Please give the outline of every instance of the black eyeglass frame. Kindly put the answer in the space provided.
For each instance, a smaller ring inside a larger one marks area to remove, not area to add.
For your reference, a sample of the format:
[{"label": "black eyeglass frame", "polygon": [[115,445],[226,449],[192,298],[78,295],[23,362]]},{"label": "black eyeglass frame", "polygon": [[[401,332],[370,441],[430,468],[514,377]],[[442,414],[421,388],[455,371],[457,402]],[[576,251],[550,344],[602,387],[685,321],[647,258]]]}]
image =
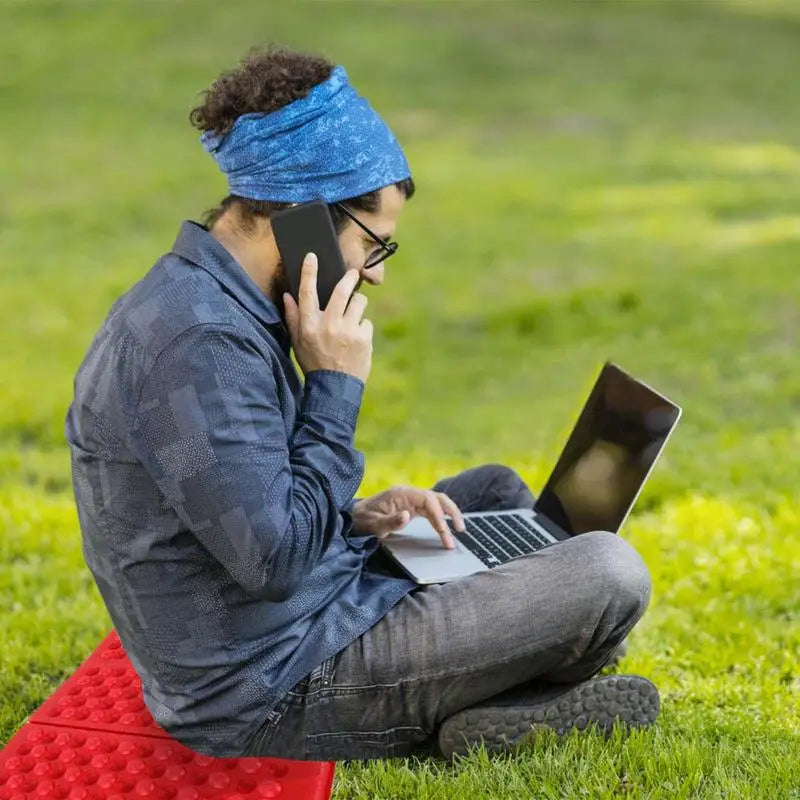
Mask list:
[{"label": "black eyeglass frame", "polygon": [[341,202],[335,201],[332,205],[336,206],[342,212],[359,227],[370,236],[373,241],[380,245],[383,251],[377,258],[364,264],[364,269],[368,269],[373,267],[385,260],[395,253],[399,247],[398,243],[394,241],[386,241],[378,236],[352,214]]}]

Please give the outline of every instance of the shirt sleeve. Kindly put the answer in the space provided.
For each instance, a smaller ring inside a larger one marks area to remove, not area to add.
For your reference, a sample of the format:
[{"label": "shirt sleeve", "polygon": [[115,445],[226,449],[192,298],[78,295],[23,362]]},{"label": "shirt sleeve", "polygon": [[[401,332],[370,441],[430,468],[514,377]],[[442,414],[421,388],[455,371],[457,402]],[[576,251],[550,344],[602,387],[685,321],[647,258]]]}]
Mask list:
[{"label": "shirt sleeve", "polygon": [[158,357],[143,384],[131,430],[131,446],[183,523],[247,592],[278,602],[290,597],[321,558],[340,526],[339,511],[351,501],[364,475],[364,456],[353,447],[353,436],[365,384],[344,373],[321,370],[307,374],[301,406],[292,429],[284,416],[271,366],[253,345],[230,328],[196,326],[175,339]]},{"label": "shirt sleeve", "polygon": [[358,502],[360,498],[356,498],[354,497],[346,504],[342,511],[345,512],[352,518],[354,511],[356,503]]}]

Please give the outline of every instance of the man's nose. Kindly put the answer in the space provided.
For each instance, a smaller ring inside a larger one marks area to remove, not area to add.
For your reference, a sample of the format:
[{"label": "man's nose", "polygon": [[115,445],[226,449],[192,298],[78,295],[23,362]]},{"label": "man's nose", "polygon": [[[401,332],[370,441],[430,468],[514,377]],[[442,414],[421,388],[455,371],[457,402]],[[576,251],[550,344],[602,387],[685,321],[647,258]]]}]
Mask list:
[{"label": "man's nose", "polygon": [[384,280],[385,273],[383,264],[378,264],[376,266],[361,270],[362,279],[373,285],[380,285]]}]

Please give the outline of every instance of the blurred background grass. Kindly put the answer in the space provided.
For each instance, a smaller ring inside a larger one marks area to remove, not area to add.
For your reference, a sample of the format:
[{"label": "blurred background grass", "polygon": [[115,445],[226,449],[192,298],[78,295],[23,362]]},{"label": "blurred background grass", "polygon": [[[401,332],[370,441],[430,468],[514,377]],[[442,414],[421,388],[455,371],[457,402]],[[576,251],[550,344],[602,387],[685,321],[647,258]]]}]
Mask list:
[{"label": "blurred background grass", "polygon": [[[316,2],[0,2],[0,153],[0,556],[0,627],[6,632],[0,671],[0,733],[5,741],[24,718],[93,647],[110,624],[81,557],[62,427],[74,372],[112,302],[170,248],[182,218],[196,218],[225,194],[224,183],[186,119],[200,92],[254,44],[276,41],[344,63],[355,85],[389,121],[406,149],[419,190],[399,222],[400,249],[380,290],[367,289],[376,330],[374,363],[356,438],[368,461],[362,495],[394,483],[422,483],[487,460],[512,464],[538,489],[601,362],[610,357],[683,404],[685,415],[624,534],[644,553],[655,577],[655,598],[624,666],[653,677],[666,693],[662,729],[629,742],[607,745],[590,737],[541,752],[540,796],[755,796],[786,797],[800,785],[800,597],[797,488],[800,477],[800,372],[797,368],[800,231],[800,2]],[[453,774],[391,766],[341,770],[336,797],[422,797],[444,785],[447,797],[519,797],[525,759],[511,769],[478,761]],[[575,762],[583,759],[609,767],[571,782]],[[667,749],[673,761],[653,767],[653,754]]]}]

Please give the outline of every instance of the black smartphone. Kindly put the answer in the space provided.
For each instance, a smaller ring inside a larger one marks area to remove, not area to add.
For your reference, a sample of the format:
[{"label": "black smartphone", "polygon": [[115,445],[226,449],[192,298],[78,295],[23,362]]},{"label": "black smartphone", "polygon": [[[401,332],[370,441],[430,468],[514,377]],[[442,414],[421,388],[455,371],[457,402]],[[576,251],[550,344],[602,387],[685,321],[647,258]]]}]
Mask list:
[{"label": "black smartphone", "polygon": [[325,308],[336,285],[345,273],[346,269],[333,223],[327,204],[321,200],[315,200],[270,214],[270,221],[276,242],[287,276],[290,292],[298,302],[302,262],[309,252],[315,253],[318,261],[317,290],[321,310]]}]

